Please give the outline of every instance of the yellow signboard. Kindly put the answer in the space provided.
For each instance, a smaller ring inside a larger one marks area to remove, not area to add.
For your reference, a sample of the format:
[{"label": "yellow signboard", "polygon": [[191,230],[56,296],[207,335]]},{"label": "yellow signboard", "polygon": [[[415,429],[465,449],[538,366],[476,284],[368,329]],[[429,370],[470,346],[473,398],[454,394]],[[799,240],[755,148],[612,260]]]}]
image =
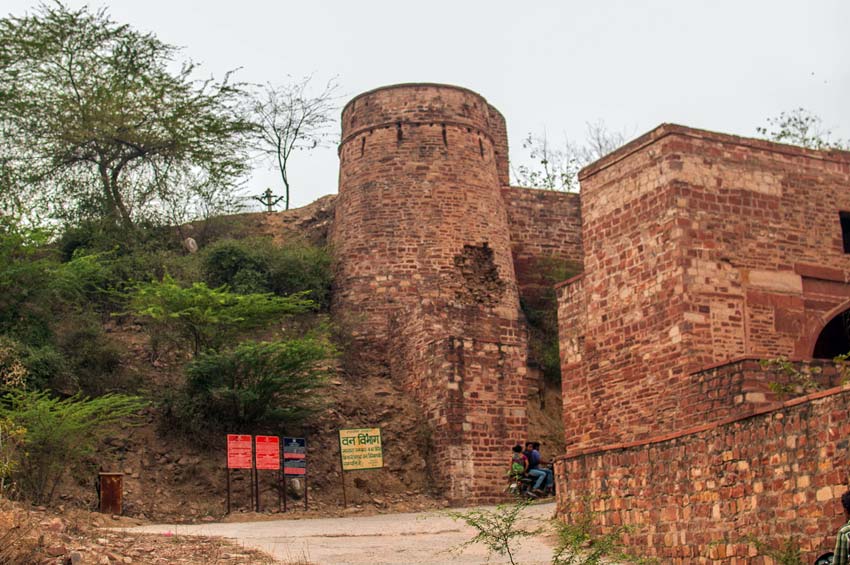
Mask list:
[{"label": "yellow signboard", "polygon": [[339,429],[339,436],[342,470],[344,471],[383,468],[381,432],[380,428],[358,428],[356,429]]}]

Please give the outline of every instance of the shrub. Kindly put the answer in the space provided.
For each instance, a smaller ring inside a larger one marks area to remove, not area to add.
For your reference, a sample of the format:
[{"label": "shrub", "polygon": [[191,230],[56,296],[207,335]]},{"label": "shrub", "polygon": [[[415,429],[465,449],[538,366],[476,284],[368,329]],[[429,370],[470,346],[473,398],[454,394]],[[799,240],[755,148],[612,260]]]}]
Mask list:
[{"label": "shrub", "polygon": [[24,430],[21,447],[16,454],[16,468],[12,475],[22,493],[37,503],[48,503],[66,470],[75,468],[93,454],[98,441],[108,433],[111,426],[120,423],[131,423],[133,415],[144,406],[144,402],[134,397],[118,395],[107,395],[92,399],[76,396],[61,400],[50,396],[44,392],[14,391],[6,394],[0,401],[0,418],[8,420],[15,426]]},{"label": "shrub", "polygon": [[229,291],[224,287],[210,288],[204,283],[195,283],[188,287],[183,287],[167,275],[162,281],[154,281],[137,285],[130,296],[130,310],[136,315],[147,320],[152,336],[174,335],[190,346],[195,355],[205,350],[217,350],[241,332],[262,327],[281,317],[306,312],[315,305],[301,294],[284,297],[275,296],[269,293],[240,295]]},{"label": "shrub", "polygon": [[186,369],[187,383],[181,406],[190,413],[181,415],[191,417],[208,428],[250,431],[259,425],[274,425],[299,424],[319,407],[316,394],[324,385],[325,364],[332,353],[330,346],[323,340],[311,336],[279,342],[243,342],[230,351],[203,354],[191,362]]},{"label": "shrub", "polygon": [[328,306],[332,276],[330,255],[327,250],[304,242],[289,242],[282,246],[277,246],[269,238],[253,238],[241,240],[223,240],[210,245],[203,253],[202,261],[205,282],[213,286],[228,285],[234,292],[245,293],[271,292],[282,296],[305,292],[321,309]]}]

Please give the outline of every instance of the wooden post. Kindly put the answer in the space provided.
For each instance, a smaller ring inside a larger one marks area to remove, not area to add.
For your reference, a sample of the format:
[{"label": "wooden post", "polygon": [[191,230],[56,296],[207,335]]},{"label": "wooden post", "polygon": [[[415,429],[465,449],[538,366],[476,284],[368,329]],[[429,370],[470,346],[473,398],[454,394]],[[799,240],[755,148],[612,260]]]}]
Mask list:
[{"label": "wooden post", "polygon": [[305,473],[304,478],[304,508],[306,512],[308,509],[308,485],[307,476]]}]

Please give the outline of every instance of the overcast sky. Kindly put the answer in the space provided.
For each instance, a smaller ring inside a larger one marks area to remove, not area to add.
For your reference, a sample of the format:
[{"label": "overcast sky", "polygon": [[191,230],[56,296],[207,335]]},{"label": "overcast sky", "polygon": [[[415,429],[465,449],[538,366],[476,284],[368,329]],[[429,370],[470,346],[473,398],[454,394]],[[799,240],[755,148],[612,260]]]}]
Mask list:
[{"label": "overcast sky", "polygon": [[[755,135],[755,128],[783,111],[802,106],[819,115],[838,137],[850,138],[850,1],[782,0],[758,1],[534,1],[524,5],[516,1],[406,1],[212,0],[193,2],[177,0],[114,0],[87,2],[94,7],[107,6],[114,19],[156,34],[164,41],[184,47],[184,54],[217,76],[237,67],[242,81],[277,83],[312,72],[320,82],[338,75],[345,101],[364,90],[400,82],[438,82],[462,85],[480,93],[506,116],[513,161],[521,158],[520,140],[530,131],[582,140],[586,122],[603,120],[610,130],[625,130],[631,139],[665,121],[740,135]],[[291,165],[294,206],[337,191],[337,150],[331,148],[295,156]],[[280,190],[274,174],[261,167],[249,183],[248,193],[259,193],[268,186]],[[37,5],[33,0],[2,0],[2,12],[19,15]],[[75,7],[86,3],[73,0],[68,3]]]}]

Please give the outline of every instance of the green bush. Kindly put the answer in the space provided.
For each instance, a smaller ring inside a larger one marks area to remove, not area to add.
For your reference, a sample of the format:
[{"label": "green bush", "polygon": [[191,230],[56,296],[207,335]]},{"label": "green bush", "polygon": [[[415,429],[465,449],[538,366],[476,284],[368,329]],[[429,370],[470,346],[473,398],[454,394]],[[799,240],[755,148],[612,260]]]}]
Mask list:
[{"label": "green bush", "polygon": [[76,396],[62,400],[50,396],[44,392],[14,391],[6,394],[0,401],[0,419],[6,419],[16,428],[24,430],[20,449],[14,454],[15,466],[12,477],[22,493],[36,503],[49,503],[57,486],[67,470],[77,468],[94,454],[98,441],[110,432],[111,427],[118,424],[129,424],[133,422],[133,417],[145,404],[137,398],[119,395],[108,395],[92,399]]},{"label": "green bush", "polygon": [[327,250],[302,242],[290,242],[282,246],[277,246],[269,238],[253,238],[241,240],[223,240],[212,244],[204,250],[202,258],[204,280],[211,286],[228,285],[235,293],[255,293],[270,292],[284,296],[309,291],[309,296],[321,309],[328,306],[332,276],[330,255]]},{"label": "green bush", "polygon": [[239,333],[265,326],[272,321],[286,316],[303,313],[313,308],[315,304],[300,294],[282,297],[271,294],[238,294],[228,291],[225,287],[211,288],[204,283],[197,283],[184,287],[167,275],[162,281],[154,281],[137,285],[130,296],[130,311],[147,322],[152,337],[160,339],[164,336],[172,336],[179,340],[177,345],[190,346],[195,355],[206,350],[217,350],[224,345],[232,342]]},{"label": "green bush", "polygon": [[186,367],[187,382],[182,390],[167,397],[165,403],[165,424],[172,429],[176,428],[200,442],[224,432],[252,432],[263,426],[280,427],[300,424],[320,407],[319,394],[325,383],[326,363],[334,352],[325,340],[313,336],[279,342],[243,342],[230,351],[201,354]]}]

